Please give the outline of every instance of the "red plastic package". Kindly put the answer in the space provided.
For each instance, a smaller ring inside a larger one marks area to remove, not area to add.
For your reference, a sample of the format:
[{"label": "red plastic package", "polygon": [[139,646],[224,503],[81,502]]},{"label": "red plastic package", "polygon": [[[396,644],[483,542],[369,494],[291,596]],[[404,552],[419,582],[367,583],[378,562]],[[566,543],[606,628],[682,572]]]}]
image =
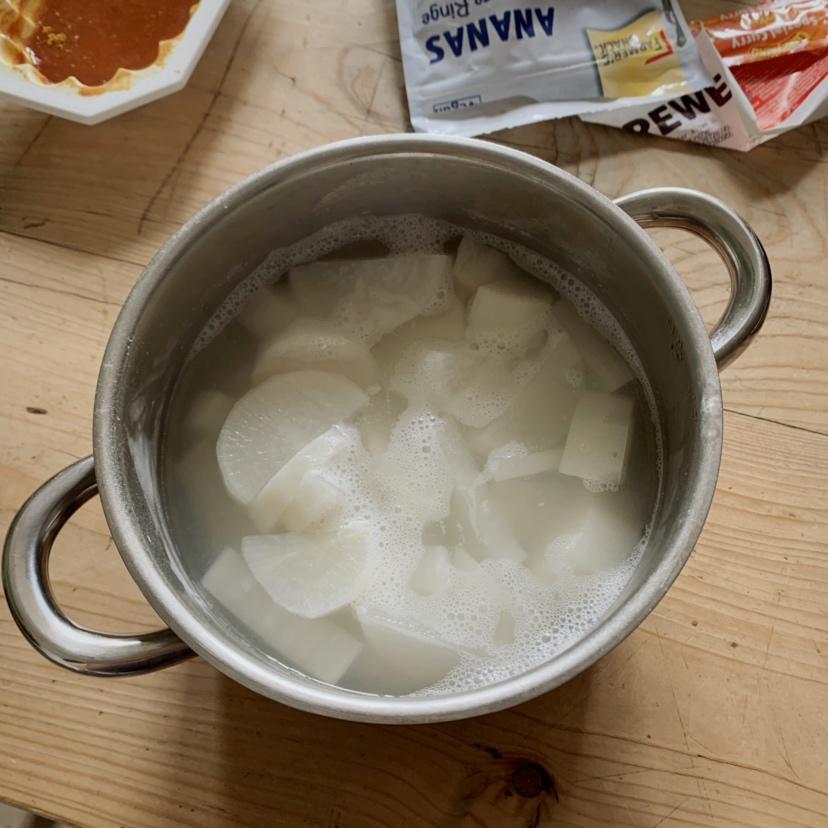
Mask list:
[{"label": "red plastic package", "polygon": [[695,40],[704,65],[711,78],[708,88],[652,106],[627,107],[609,114],[599,113],[580,116],[585,120],[616,126],[638,133],[656,135],[741,150],[748,150],[784,132],[828,115],[828,0],[775,1],[692,22]]},{"label": "red plastic package", "polygon": [[805,51],[813,51],[828,48],[828,0],[789,0],[785,2],[776,1],[741,9],[693,22],[694,29],[703,28],[713,43],[725,66],[732,67],[764,61]]}]

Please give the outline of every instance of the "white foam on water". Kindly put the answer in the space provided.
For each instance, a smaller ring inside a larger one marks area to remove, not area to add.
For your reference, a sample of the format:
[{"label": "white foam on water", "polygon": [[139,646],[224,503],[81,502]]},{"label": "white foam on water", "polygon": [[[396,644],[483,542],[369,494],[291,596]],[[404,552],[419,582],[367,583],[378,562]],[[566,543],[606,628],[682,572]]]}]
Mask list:
[{"label": "white foam on water", "polygon": [[[484,560],[476,567],[455,568],[451,585],[436,595],[421,595],[407,586],[423,553],[423,527],[449,511],[453,486],[452,473],[441,453],[442,418],[428,409],[409,408],[392,431],[385,478],[353,429],[353,443],[324,472],[346,496],[342,522],[368,522],[373,546],[372,575],[363,602],[378,611],[413,620],[462,653],[459,663],[444,679],[417,694],[439,695],[472,689],[526,672],[562,652],[591,631],[614,604],[633,575],[649,536],[649,525],[636,550],[616,568],[595,575],[563,577],[553,583],[544,582],[513,560]],[[518,265],[570,300],[582,318],[614,345],[638,378],[655,425],[657,480],[661,478],[661,444],[654,398],[640,361],[616,319],[583,284],[537,253],[494,235],[472,231],[417,214],[386,217],[358,217],[329,226],[300,242],[275,251],[235,288],[205,326],[192,349],[195,354],[222,331],[259,289],[283,279],[291,267],[322,258],[357,242],[379,242],[391,255],[410,252],[444,252],[448,243],[465,232],[506,254]],[[475,397],[473,392],[464,403],[484,417],[499,415],[505,402],[496,395]],[[471,343],[470,347],[495,355],[507,352],[515,343],[506,335]],[[495,630],[504,612],[514,620],[514,643],[495,644]],[[532,378],[530,361],[515,370],[519,382]],[[576,388],[584,384],[583,372],[573,370],[566,380]],[[583,481],[589,492],[607,492],[607,485]],[[395,473],[407,494],[395,501]]]},{"label": "white foam on water", "polygon": [[526,568],[508,560],[486,560],[480,566],[499,586],[502,596],[502,608],[510,613],[515,623],[514,642],[490,649],[486,655],[464,654],[456,668],[439,682],[413,695],[444,695],[471,690],[519,675],[547,661],[574,644],[595,628],[623,591],[633,574],[649,535],[648,528],[634,553],[616,567],[591,576],[570,576],[553,585],[543,584],[531,575]]},{"label": "white foam on water", "polygon": [[[204,326],[193,347],[193,354],[202,349],[235,318],[247,302],[260,288],[277,282],[286,275],[291,267],[327,257],[346,246],[360,242],[377,242],[385,246],[389,255],[417,252],[430,253],[441,253],[449,240],[458,235],[458,229],[440,220],[416,215],[402,215],[386,217],[367,216],[344,220],[330,225],[294,244],[272,251],[260,265],[234,288]],[[426,309],[427,314],[438,309]]]}]

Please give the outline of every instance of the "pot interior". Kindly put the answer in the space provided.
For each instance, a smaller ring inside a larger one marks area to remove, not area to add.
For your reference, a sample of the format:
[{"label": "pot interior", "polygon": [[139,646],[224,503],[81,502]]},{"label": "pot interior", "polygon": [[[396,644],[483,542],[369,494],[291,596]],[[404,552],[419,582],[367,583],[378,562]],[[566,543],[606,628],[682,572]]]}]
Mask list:
[{"label": "pot interior", "polygon": [[[694,305],[669,266],[641,229],[592,189],[534,159],[478,142],[409,138],[347,143],[266,170],[223,196],[185,226],[155,258],[127,302],[113,334],[102,369],[96,406],[96,457],[105,511],[125,562],[155,608],[177,632],[224,671],[263,692],[281,699],[301,686],[314,695],[290,702],[315,709],[340,705],[332,714],[377,719],[385,715],[346,700],[352,691],[325,688],[279,664],[233,628],[189,578],[181,565],[159,480],[160,451],[171,392],[196,336],[230,291],[274,249],[294,243],[332,223],[358,215],[424,214],[495,234],[537,251],[585,283],[615,315],[639,356],[654,392],[662,443],[661,495],[649,543],[633,578],[599,629],[567,652],[532,672],[539,676],[486,699],[488,709],[565,681],[620,641],[660,599],[686,559],[705,518],[715,482],[721,438],[721,416],[718,377],[706,335]],[[413,718],[441,718],[432,696],[428,714],[408,711]],[[471,700],[454,701],[458,716],[473,711]]]}]

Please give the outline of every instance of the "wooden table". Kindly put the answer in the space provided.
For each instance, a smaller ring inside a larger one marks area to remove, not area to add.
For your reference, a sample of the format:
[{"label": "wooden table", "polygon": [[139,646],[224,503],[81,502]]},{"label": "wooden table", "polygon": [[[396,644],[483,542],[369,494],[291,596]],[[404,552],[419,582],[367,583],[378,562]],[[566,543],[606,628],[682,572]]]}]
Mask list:
[{"label": "wooden table", "polygon": [[[828,826],[828,274],[828,123],[809,126],[745,155],[638,136],[566,120],[499,134],[495,140],[543,156],[613,197],[651,185],[683,185],[705,189],[738,208],[767,245],[776,281],[771,313],[759,339],[724,375],[725,449],[718,491],[702,540],[676,584],[648,620],[616,650],[568,685],[515,709],[478,719],[435,726],[397,728],[336,722],[295,711],[254,695],[197,659],[153,675],[123,680],[85,679],[50,665],[27,645],[0,601],[0,798],[84,826],[472,826],[764,826]],[[39,482],[91,449],[91,414],[98,363],[119,306],[153,252],[195,210],[249,173],[291,153],[332,140],[408,128],[392,5],[378,1],[236,0],[186,91],[92,129],[0,104],[0,531]],[[122,566],[95,502],[61,534],[52,566],[58,597],[75,620],[122,633],[159,624]],[[726,277],[715,255],[688,236],[664,232],[657,235],[711,323],[723,306]],[[720,8],[721,3],[692,3],[690,13]]]}]

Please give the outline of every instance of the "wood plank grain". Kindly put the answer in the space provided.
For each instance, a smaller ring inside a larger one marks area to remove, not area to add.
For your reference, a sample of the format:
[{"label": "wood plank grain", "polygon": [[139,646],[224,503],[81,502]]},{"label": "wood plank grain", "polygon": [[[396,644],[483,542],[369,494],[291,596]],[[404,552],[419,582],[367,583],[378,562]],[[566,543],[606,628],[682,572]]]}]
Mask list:
[{"label": "wood plank grain", "polygon": [[[727,417],[725,460],[717,499],[701,544],[669,596],[639,632],[579,680],[517,710],[468,723],[399,730],[326,722],[259,699],[198,662],[123,683],[77,678],[41,662],[4,615],[0,630],[3,730],[10,767],[0,766],[3,796],[84,825],[249,824],[278,812],[290,787],[284,825],[324,824],[326,807],[338,824],[525,824],[541,803],[541,823],[650,825],[663,817],[666,825],[819,824],[825,813],[823,706],[826,700],[826,509],[822,495],[828,438],[732,414]],[[2,283],[0,312],[9,344],[24,335],[31,348],[3,366],[3,401],[2,527],[36,483],[88,449],[92,386],[111,319],[136,272],[135,267],[79,254],[61,255],[62,267],[56,276],[52,244],[4,238],[3,260],[14,264],[17,281]],[[113,632],[158,625],[113,551],[99,509],[86,507],[59,541],[53,566],[58,596],[78,621]],[[553,774],[559,799],[518,797],[510,780],[516,765],[536,761]],[[409,809],[435,790],[444,790],[433,812]],[[359,781],[369,775],[379,788],[366,802]],[[31,414],[20,402],[29,400],[48,414]],[[175,787],[168,787],[170,767],[179,768]],[[341,748],[351,738],[360,746]]]},{"label": "wood plank grain", "polygon": [[[725,406],[734,410],[827,433],[828,427],[828,332],[823,322],[828,311],[828,288],[815,267],[806,269],[801,262],[792,257],[790,269],[786,270],[778,255],[778,247],[770,247],[775,279],[773,297],[768,317],[760,333],[746,351],[721,376]],[[679,231],[657,230],[652,233],[689,288],[708,327],[712,329],[726,305],[729,293],[729,278],[717,255],[701,241]]]},{"label": "wood plank grain", "polygon": [[0,235],[0,340],[5,355],[2,371],[4,393],[0,397],[0,420],[3,424],[0,458],[5,466],[19,474],[30,474],[29,482],[45,477],[47,466],[54,470],[91,450],[90,420],[96,379],[104,347],[121,304],[139,271],[135,266],[58,249],[46,243]]},{"label": "wood plank grain", "polygon": [[[11,106],[21,127],[10,127],[8,154],[18,159],[0,182],[0,230],[143,265],[176,227],[226,188],[269,163],[301,150],[341,138],[408,129],[393,7],[357,0],[338,10],[295,2],[257,3],[247,0],[233,4],[188,88],[181,93],[91,129],[54,119],[26,118]],[[770,251],[776,282],[776,297],[765,336],[725,375],[726,404],[740,411],[828,433],[828,343],[818,320],[825,298],[820,271],[828,250],[828,181],[825,158],[828,136],[825,125],[810,126],[744,154],[634,135],[569,119],[500,133],[494,139],[548,159],[613,197],[645,187],[669,185],[701,187],[732,205],[749,220]],[[726,300],[726,284],[711,253],[685,257],[684,273],[710,318],[715,317]],[[687,16],[710,13],[718,4],[688,3]],[[681,259],[682,241],[668,239],[667,253]]]},{"label": "wood plank grain", "polygon": [[[828,398],[826,394],[828,343],[821,320],[826,298],[822,264],[828,254],[828,170],[821,156],[823,137],[814,145],[815,127],[807,127],[790,140],[806,143],[795,150],[775,141],[745,154],[679,144],[665,139],[626,144],[620,132],[602,127],[587,128],[595,149],[575,160],[575,171],[610,196],[656,186],[683,186],[705,190],[734,208],[752,225],[767,249],[774,276],[774,296],[766,326],[751,348],[722,376],[726,404],[736,410],[828,433]],[[655,235],[692,290],[709,324],[715,321],[725,306],[729,281],[715,255],[681,233],[661,231]]]},{"label": "wood plank grain", "polygon": [[[539,825],[673,825],[736,826],[823,825],[828,817],[825,704],[828,699],[828,621],[826,617],[828,513],[822,494],[828,451],[828,438],[730,413],[720,486],[702,541],[671,592],[643,626],[610,655],[570,684],[516,709],[475,720],[430,727],[390,728],[335,722],[291,710],[250,693],[197,661],[155,675],[121,681],[86,679],[60,671],[35,656],[4,613],[0,618],[0,725],[9,749],[0,758],[3,794],[17,802],[88,826],[257,825],[278,819],[278,825],[526,825],[539,814]],[[106,628],[151,627],[154,621],[118,561],[101,521],[92,519],[62,535],[54,566],[58,595],[78,620]],[[545,767],[556,787],[534,797],[520,797],[512,779],[516,769],[528,761]],[[1,516],[6,523],[12,511],[4,493]],[[777,480],[786,475],[781,498]]]}]

